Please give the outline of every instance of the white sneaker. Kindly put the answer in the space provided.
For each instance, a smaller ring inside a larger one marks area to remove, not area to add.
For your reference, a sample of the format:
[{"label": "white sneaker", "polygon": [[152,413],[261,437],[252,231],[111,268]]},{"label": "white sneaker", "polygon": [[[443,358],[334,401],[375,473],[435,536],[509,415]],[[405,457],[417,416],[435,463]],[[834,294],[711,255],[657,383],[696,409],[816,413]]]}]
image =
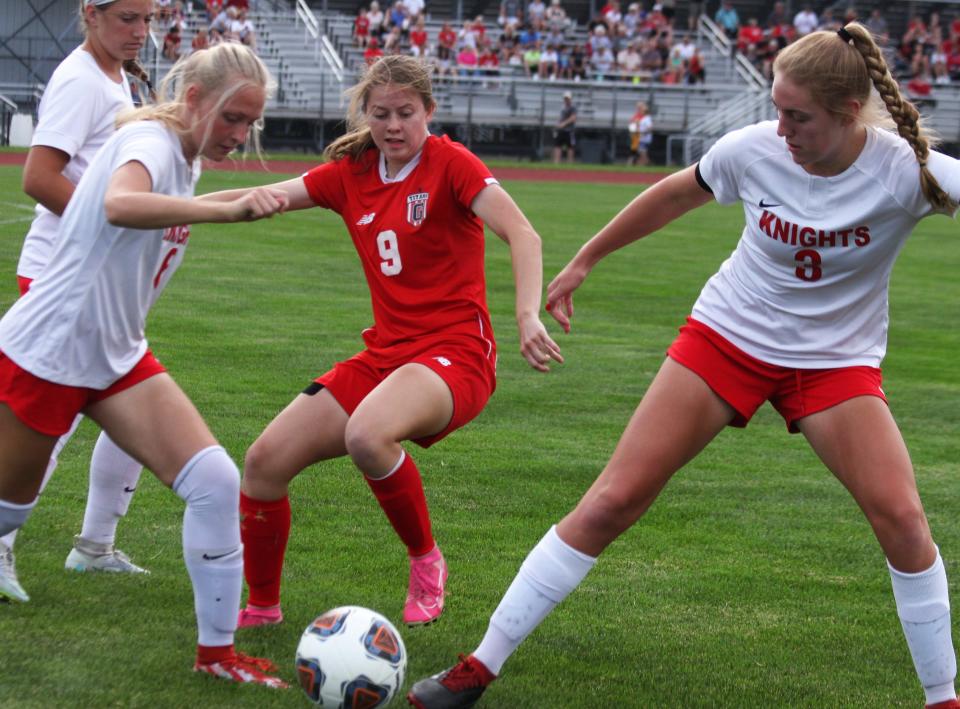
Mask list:
[{"label": "white sneaker", "polygon": [[2,542],[0,542],[0,600],[13,600],[21,602],[25,602],[29,601],[29,596],[19,583],[15,567],[15,559],[11,548]]},{"label": "white sneaker", "polygon": [[114,549],[113,544],[106,544],[91,542],[79,536],[75,536],[74,547],[69,553],[65,563],[65,569],[81,572],[90,571],[99,571],[117,573],[147,574],[149,571],[133,563],[124,552]]}]

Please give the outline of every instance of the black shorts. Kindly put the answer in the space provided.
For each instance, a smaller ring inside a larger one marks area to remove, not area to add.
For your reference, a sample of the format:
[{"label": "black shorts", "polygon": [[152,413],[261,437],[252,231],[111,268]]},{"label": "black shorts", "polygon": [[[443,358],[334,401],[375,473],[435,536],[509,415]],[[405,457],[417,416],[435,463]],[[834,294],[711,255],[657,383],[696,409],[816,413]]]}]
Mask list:
[{"label": "black shorts", "polygon": [[554,146],[561,148],[574,148],[576,143],[574,131],[562,129],[554,131]]}]

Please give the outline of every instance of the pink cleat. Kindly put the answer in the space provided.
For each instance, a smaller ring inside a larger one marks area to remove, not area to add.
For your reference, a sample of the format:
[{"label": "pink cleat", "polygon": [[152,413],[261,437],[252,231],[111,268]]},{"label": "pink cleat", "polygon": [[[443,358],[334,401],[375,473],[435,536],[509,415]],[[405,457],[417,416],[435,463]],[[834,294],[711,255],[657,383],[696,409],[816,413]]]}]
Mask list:
[{"label": "pink cleat", "polygon": [[437,546],[432,551],[423,556],[410,559],[410,576],[409,587],[403,614],[403,622],[409,626],[425,625],[433,622],[442,614],[444,606],[444,589],[448,574],[446,562]]},{"label": "pink cleat", "polygon": [[283,618],[280,605],[262,608],[248,604],[245,608],[241,609],[238,616],[238,628],[258,627],[268,625],[276,625],[281,623]]}]

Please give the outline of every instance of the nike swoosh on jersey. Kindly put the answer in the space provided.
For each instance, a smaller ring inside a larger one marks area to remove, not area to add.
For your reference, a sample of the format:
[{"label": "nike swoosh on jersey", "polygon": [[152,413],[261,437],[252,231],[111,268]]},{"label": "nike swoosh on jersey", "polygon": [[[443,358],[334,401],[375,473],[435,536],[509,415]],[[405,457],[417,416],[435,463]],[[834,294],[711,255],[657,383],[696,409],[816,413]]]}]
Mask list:
[{"label": "nike swoosh on jersey", "polygon": [[764,199],[761,199],[759,203],[759,207],[764,208],[768,208],[782,206],[782,204],[780,203],[766,203],[765,204]]}]

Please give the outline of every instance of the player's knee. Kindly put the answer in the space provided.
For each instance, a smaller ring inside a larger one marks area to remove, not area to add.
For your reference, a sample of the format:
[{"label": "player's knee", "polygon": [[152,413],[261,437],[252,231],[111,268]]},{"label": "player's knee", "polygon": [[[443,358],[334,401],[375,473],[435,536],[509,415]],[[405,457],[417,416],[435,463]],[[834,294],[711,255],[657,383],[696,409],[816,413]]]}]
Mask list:
[{"label": "player's knee", "polygon": [[239,469],[221,446],[211,446],[200,451],[191,458],[174,481],[173,489],[191,508],[217,510],[238,510],[240,483]]},{"label": "player's knee", "polygon": [[924,546],[929,542],[930,534],[926,518],[921,504],[917,498],[913,500],[896,500],[873,512],[870,516],[870,521],[879,534],[883,534],[896,539],[900,544]]},{"label": "player's knee", "polygon": [[356,465],[365,472],[376,467],[385,447],[391,442],[368,420],[361,417],[351,417],[346,426],[344,436],[346,450]]}]

